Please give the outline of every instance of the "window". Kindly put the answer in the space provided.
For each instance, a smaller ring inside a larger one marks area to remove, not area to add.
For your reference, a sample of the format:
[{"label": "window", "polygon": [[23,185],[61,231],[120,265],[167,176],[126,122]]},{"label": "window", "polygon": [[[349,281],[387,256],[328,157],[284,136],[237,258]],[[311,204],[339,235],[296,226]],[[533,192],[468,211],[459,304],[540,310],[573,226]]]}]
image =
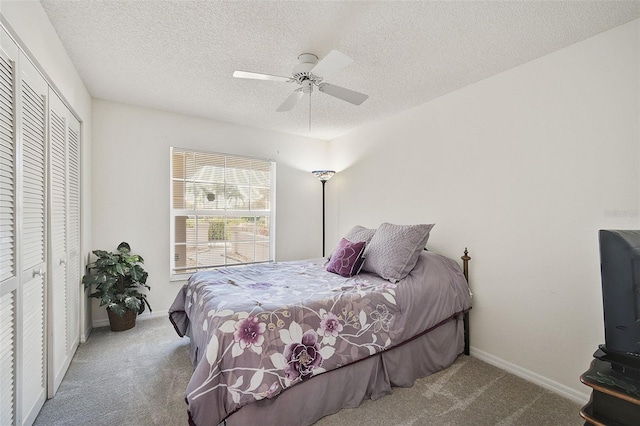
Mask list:
[{"label": "window", "polygon": [[172,279],[181,279],[196,271],[222,266],[272,261],[274,257],[275,189],[275,162],[265,160],[171,148],[171,273]]}]

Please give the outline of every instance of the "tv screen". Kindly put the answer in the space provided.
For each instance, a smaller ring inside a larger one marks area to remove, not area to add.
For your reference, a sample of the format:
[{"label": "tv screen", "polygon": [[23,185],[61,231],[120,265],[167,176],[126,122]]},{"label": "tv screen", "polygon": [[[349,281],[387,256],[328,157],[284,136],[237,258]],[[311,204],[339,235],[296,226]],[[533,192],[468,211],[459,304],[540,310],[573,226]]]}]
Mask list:
[{"label": "tv screen", "polygon": [[613,352],[624,357],[629,357],[631,362],[635,364],[640,358],[640,230],[601,230],[599,234],[601,271],[605,333],[605,352]]}]

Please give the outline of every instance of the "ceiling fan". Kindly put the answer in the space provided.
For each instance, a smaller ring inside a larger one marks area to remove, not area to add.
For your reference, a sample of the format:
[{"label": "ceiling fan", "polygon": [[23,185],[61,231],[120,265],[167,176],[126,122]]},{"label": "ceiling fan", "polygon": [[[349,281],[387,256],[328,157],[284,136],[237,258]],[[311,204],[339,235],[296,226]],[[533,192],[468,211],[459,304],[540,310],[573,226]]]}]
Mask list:
[{"label": "ceiling fan", "polygon": [[291,77],[281,76],[245,71],[234,71],[233,76],[237,78],[277,81],[293,83],[300,85],[277,109],[278,112],[291,111],[304,94],[311,94],[315,86],[319,91],[358,106],[367,99],[368,95],[338,86],[326,83],[324,80],[352,63],[353,59],[335,49],[328,53],[320,62],[315,54],[305,53],[298,56],[299,64],[294,67]]}]

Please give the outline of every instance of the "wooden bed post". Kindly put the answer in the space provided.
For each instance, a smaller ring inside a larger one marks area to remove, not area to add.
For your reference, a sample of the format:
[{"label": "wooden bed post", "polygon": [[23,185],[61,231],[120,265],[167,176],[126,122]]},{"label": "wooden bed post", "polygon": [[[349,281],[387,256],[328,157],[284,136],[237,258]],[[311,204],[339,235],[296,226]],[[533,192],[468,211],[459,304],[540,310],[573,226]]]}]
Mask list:
[{"label": "wooden bed post", "polygon": [[468,254],[468,250],[465,246],[464,254],[461,258],[463,261],[463,273],[467,282],[469,282],[468,269],[468,263],[471,258]]},{"label": "wooden bed post", "polygon": [[[469,313],[468,311],[463,314],[464,334],[464,354],[469,356],[470,352],[469,327]],[[469,279],[468,264],[471,259],[468,255],[468,251],[465,246],[464,254],[461,258],[463,261],[463,273],[466,280],[469,285]]]}]

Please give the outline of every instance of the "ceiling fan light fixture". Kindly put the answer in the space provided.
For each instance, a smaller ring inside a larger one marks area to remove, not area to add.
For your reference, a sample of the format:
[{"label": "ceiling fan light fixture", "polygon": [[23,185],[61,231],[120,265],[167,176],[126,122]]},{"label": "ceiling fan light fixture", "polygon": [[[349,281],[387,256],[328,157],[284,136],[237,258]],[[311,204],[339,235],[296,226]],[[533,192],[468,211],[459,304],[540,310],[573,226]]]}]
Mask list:
[{"label": "ceiling fan light fixture", "polygon": [[301,83],[302,85],[302,89],[303,93],[307,94],[311,94],[313,90],[313,82],[310,80],[306,80]]}]

